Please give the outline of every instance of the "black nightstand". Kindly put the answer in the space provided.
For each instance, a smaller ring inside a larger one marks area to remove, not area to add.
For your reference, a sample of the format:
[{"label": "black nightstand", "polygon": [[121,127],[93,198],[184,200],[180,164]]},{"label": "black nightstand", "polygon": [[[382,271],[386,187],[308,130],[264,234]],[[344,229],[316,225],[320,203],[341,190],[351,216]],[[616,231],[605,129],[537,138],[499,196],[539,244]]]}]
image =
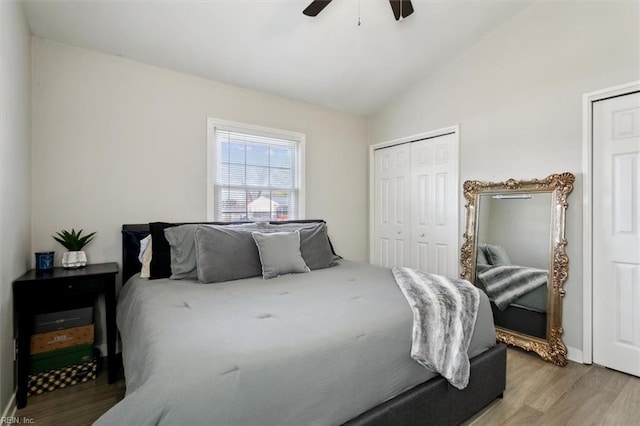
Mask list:
[{"label": "black nightstand", "polygon": [[104,294],[107,338],[108,381],[112,384],[116,380],[118,365],[116,358],[116,322],[115,277],[118,272],[118,263],[105,263],[101,264],[92,264],[80,269],[55,268],[51,271],[44,272],[30,270],[13,282],[13,289],[15,332],[17,333],[17,408],[26,407],[30,354],[30,347],[34,316],[39,313],[48,312],[58,309],[68,309],[72,306],[94,306],[98,294]]}]

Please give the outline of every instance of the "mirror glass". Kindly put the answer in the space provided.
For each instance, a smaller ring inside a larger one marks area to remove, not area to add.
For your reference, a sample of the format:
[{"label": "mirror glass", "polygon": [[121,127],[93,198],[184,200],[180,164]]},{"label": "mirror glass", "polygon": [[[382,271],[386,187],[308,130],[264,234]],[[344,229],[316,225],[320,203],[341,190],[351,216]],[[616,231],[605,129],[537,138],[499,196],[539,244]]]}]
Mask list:
[{"label": "mirror glass", "polygon": [[476,272],[475,284],[486,292],[491,297],[495,325],[501,327],[537,337],[546,339],[549,270],[550,266],[550,242],[552,205],[550,192],[544,193],[514,193],[507,197],[502,194],[484,194],[479,197],[478,204]]},{"label": "mirror glass", "polygon": [[498,341],[538,353],[541,357],[558,365],[567,365],[567,350],[562,340],[562,298],[565,292],[563,287],[568,275],[568,258],[566,254],[565,221],[568,195],[572,192],[575,176],[570,173],[549,175],[546,179],[520,180],[510,179],[504,182],[465,181],[464,188],[467,210],[465,239],[461,252],[462,277],[473,283],[486,293],[491,302]]}]

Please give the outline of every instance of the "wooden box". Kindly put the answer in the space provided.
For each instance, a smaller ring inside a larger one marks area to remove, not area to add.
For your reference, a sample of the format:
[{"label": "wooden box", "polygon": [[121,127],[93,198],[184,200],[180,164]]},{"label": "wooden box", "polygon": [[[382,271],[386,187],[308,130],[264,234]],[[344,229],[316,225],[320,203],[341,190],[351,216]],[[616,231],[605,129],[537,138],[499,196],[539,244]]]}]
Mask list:
[{"label": "wooden box", "polygon": [[44,352],[65,348],[82,344],[94,343],[94,324],[84,326],[76,327],[44,333],[35,334],[31,336],[31,347],[30,351],[32,355]]}]

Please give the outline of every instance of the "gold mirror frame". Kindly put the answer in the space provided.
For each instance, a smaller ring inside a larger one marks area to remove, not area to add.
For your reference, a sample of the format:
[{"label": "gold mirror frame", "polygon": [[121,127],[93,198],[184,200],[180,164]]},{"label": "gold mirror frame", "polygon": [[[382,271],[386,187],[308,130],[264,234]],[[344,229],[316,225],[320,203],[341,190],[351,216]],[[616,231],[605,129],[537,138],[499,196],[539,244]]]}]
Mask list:
[{"label": "gold mirror frame", "polygon": [[464,194],[466,201],[466,230],[461,251],[461,277],[475,284],[476,276],[477,230],[479,195],[484,194],[534,192],[552,192],[551,243],[550,282],[548,299],[546,340],[500,327],[496,327],[497,340],[506,344],[516,346],[529,351],[534,351],[544,359],[560,366],[567,365],[567,349],[562,339],[562,299],[565,293],[564,286],[568,276],[569,259],[566,253],[565,222],[568,196],[572,192],[575,176],[568,173],[553,174],[542,180],[518,180],[510,179],[504,182],[465,181],[464,186]]}]

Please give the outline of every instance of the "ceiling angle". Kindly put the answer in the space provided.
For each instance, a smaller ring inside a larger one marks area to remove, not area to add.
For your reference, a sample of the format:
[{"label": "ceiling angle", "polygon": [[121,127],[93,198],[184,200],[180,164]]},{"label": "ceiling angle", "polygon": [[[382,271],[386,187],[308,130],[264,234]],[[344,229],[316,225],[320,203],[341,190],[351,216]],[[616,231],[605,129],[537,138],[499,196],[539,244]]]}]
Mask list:
[{"label": "ceiling angle", "polygon": [[[396,21],[401,21],[413,13],[414,11],[412,4],[410,0],[389,0]],[[304,9],[303,14],[313,17],[317,16],[333,0],[314,0]]]}]

